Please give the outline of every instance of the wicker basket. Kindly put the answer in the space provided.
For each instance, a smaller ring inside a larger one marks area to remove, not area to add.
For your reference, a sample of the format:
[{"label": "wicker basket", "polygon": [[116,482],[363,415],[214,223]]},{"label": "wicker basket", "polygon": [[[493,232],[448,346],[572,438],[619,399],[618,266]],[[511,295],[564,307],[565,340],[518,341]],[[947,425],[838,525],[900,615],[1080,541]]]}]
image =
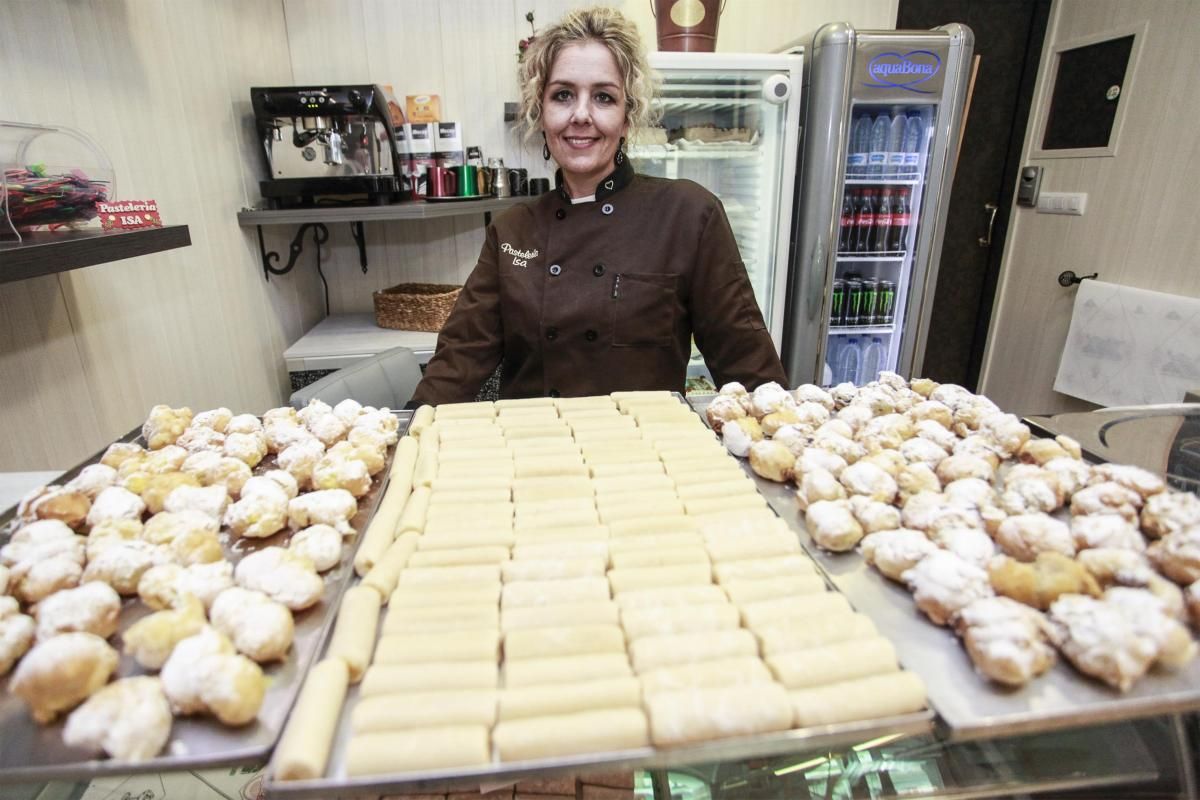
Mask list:
[{"label": "wicker basket", "polygon": [[414,283],[405,283],[373,293],[376,322],[378,326],[393,329],[434,332],[440,331],[457,300],[461,287],[453,285]]}]

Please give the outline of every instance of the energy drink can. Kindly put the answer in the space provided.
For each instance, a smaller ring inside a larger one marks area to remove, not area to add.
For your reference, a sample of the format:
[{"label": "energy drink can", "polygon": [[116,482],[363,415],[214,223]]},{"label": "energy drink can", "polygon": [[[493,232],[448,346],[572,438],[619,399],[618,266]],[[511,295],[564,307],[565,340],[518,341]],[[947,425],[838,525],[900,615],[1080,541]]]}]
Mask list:
[{"label": "energy drink can", "polygon": [[894,317],[895,293],[895,286],[893,282],[884,280],[879,282],[878,297],[875,313],[875,324],[882,325],[892,324]]},{"label": "energy drink can", "polygon": [[862,282],[863,288],[863,298],[860,313],[860,324],[869,325],[876,323],[876,312],[879,289],[879,280],[872,278],[864,278]]},{"label": "energy drink can", "polygon": [[846,306],[846,281],[839,279],[835,279],[833,283],[833,291],[830,321],[830,326],[841,326],[845,324]]},{"label": "energy drink can", "polygon": [[844,325],[862,325],[863,289],[863,281],[856,279],[847,279],[846,284],[846,295]]}]

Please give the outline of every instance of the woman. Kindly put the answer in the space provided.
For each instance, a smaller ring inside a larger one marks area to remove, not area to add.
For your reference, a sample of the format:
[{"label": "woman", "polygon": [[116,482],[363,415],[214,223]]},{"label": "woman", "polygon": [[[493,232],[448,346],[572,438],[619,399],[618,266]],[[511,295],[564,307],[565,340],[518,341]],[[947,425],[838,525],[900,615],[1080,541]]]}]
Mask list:
[{"label": "woman", "polygon": [[695,182],[636,176],[623,148],[631,130],[649,121],[652,80],[635,26],[614,9],[594,8],[574,12],[536,37],[520,68],[522,115],[529,130],[542,133],[544,157],[558,163],[557,190],[503,212],[488,228],[482,253],[439,337],[437,349],[412,400],[430,404],[471,400],[501,362],[501,397],[578,396],[633,389],[683,389],[693,335],[718,385],[736,379],[751,388],[767,381],[787,381],[765,326],[723,208],[718,199]]}]

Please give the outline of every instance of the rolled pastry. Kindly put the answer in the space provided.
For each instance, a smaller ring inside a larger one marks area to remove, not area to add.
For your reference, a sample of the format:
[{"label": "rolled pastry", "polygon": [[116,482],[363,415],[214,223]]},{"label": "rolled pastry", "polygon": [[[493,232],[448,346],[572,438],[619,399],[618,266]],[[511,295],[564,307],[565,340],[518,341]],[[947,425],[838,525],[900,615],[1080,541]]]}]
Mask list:
[{"label": "rolled pastry", "polygon": [[789,575],[807,576],[817,574],[813,562],[805,555],[796,554],[782,557],[762,559],[744,560],[715,564],[713,570],[716,581],[721,584],[742,580],[752,580]]},{"label": "rolled pastry", "polygon": [[685,507],[673,494],[663,495],[657,499],[643,499],[639,501],[609,506],[600,509],[600,517],[603,522],[610,524],[616,521],[656,515],[679,514],[683,513]]},{"label": "rolled pastry", "polygon": [[684,487],[729,482],[735,483],[744,479],[746,475],[735,465],[716,467],[708,466],[698,469],[688,469],[684,464],[667,469],[667,473],[675,483],[677,492]]},{"label": "rolled pastry", "polygon": [[443,506],[475,506],[510,502],[511,492],[504,479],[499,479],[506,485],[492,486],[478,486],[468,489],[452,489],[431,487],[433,491],[431,498],[430,511]]},{"label": "rolled pastry", "polygon": [[419,543],[419,550],[433,550],[491,546],[512,547],[514,540],[513,533],[509,530],[500,529],[450,532],[428,528]]},{"label": "rolled pastry", "polygon": [[665,691],[649,694],[646,699],[652,741],[657,746],[671,746],[733,736],[743,736],[791,729],[793,716],[786,689],[774,683],[760,683],[754,685]]},{"label": "rolled pastry", "polygon": [[431,491],[428,487],[415,487],[408,499],[396,527],[396,533],[400,534],[411,531],[418,533],[423,532]]},{"label": "rolled pastry", "polygon": [[817,647],[834,643],[874,637],[878,635],[878,631],[870,618],[862,614],[834,613],[823,617],[798,617],[765,624],[755,629],[764,656],[769,657],[783,653],[804,652]]},{"label": "rolled pastry", "polygon": [[662,463],[656,459],[648,460],[629,461],[623,457],[615,457],[609,460],[602,456],[597,458],[588,457],[587,462],[591,476],[595,479],[633,474],[646,475],[665,474]]},{"label": "rolled pastry", "polygon": [[555,405],[561,411],[578,411],[584,409],[616,409],[616,401],[607,395],[591,395],[578,397],[560,398],[555,398]]},{"label": "rolled pastry", "polygon": [[413,437],[418,437],[433,423],[435,414],[433,406],[427,405],[421,405],[415,411],[409,425],[408,431]]},{"label": "rolled pastry", "polygon": [[474,446],[461,448],[457,447],[437,450],[439,457],[439,478],[447,471],[461,472],[470,475],[482,473],[503,473],[511,478],[513,470],[512,461],[512,452],[503,444],[485,448]]},{"label": "rolled pastry", "polygon": [[407,486],[411,492],[414,471],[419,452],[419,444],[417,439],[410,435],[406,435],[399,440],[396,447],[391,468],[389,472],[389,481],[396,483],[398,487]]},{"label": "rolled pastry", "polygon": [[646,717],[639,707],[585,711],[562,715],[502,721],[494,729],[493,736],[497,752],[502,761],[516,761],[586,753],[605,753],[648,746],[649,742]]},{"label": "rolled pastry", "polygon": [[739,606],[767,600],[800,595],[809,595],[825,592],[827,588],[824,581],[816,575],[787,575],[767,578],[730,581],[722,585],[731,602]]},{"label": "rolled pastry", "polygon": [[763,508],[767,508],[765,499],[760,495],[735,495],[689,499],[683,502],[687,515],[697,517],[710,514],[734,510],[739,511]]},{"label": "rolled pastry", "polygon": [[876,637],[853,640],[812,648],[805,651],[769,656],[766,660],[776,679],[788,689],[803,689],[897,671],[899,667],[894,648],[886,638]]},{"label": "rolled pastry", "polygon": [[706,546],[712,560],[716,563],[783,556],[800,552],[799,540],[793,532],[765,531],[760,533],[736,536],[714,536],[706,537]]},{"label": "rolled pastry", "polygon": [[923,682],[914,673],[903,671],[825,685],[817,688],[789,692],[796,727],[823,725],[904,714],[919,711],[926,706],[926,692]]},{"label": "rolled pastry", "polygon": [[558,627],[570,625],[595,624],[616,624],[618,620],[618,606],[611,601],[587,603],[565,603],[553,606],[541,606],[506,609],[500,617],[500,627],[506,634],[511,631],[525,628]]},{"label": "rolled pastry", "polygon": [[436,476],[438,471],[438,456],[436,452],[425,451],[419,453],[414,469],[412,481],[413,487],[429,487]]},{"label": "rolled pastry", "polygon": [[710,482],[684,483],[676,486],[675,491],[682,500],[686,501],[708,497],[718,497],[748,495],[757,496],[758,492],[754,483],[748,479],[722,479]]},{"label": "rolled pastry", "polygon": [[713,632],[739,628],[740,614],[735,607],[727,603],[710,603],[699,605],[656,608],[652,607],[625,610],[621,612],[621,624],[629,643],[648,635],[653,637],[696,632]]},{"label": "rolled pastry", "polygon": [[626,655],[622,653],[596,653],[572,656],[562,656],[521,660],[506,660],[504,666],[504,686],[512,688],[611,678],[630,677],[632,673]]},{"label": "rolled pastry", "polygon": [[617,425],[613,425],[605,427],[583,428],[573,428],[573,437],[577,442],[584,443],[600,441],[640,441],[640,435],[636,427],[632,427]]},{"label": "rolled pastry", "polygon": [[773,683],[773,679],[765,664],[758,657],[742,657],[738,658],[705,661],[660,668],[639,675],[645,695],[649,695],[663,690],[767,684]]},{"label": "rolled pastry", "polygon": [[605,559],[598,557],[585,557],[581,558],[508,561],[501,565],[501,574],[505,583],[586,577],[603,577],[605,573]]},{"label": "rolled pastry", "polygon": [[348,668],[342,659],[333,658],[320,661],[309,670],[280,740],[276,754],[276,778],[281,781],[314,779],[324,775],[331,747],[349,683]]},{"label": "rolled pastry", "polygon": [[553,456],[542,458],[525,457],[518,455],[514,460],[514,474],[516,478],[563,476],[575,476],[586,477],[590,474],[581,457],[577,456]]},{"label": "rolled pastry", "polygon": [[360,688],[360,696],[367,696],[425,691],[440,691],[460,689],[496,689],[498,684],[498,667],[494,661],[444,661],[401,664],[376,664],[367,669]]},{"label": "rolled pastry", "polygon": [[351,731],[355,734],[457,725],[486,725],[489,729],[496,723],[497,709],[497,691],[490,689],[469,689],[465,690],[411,692],[377,695],[361,698],[351,713]]},{"label": "rolled pastry", "polygon": [[490,661],[498,663],[499,659],[500,633],[495,629],[475,629],[470,630],[392,635],[385,634],[379,640],[375,650],[373,664],[390,664],[459,661]]},{"label": "rolled pastry", "polygon": [[415,553],[418,542],[418,534],[410,531],[399,535],[383,555],[363,578],[361,584],[375,589],[380,595],[382,601],[386,603],[397,585],[400,573]]},{"label": "rolled pastry", "polygon": [[519,629],[508,632],[504,637],[504,656],[507,662],[527,659],[610,653],[625,654],[625,638],[621,628],[614,624],[588,624],[557,627]]},{"label": "rolled pastry", "polygon": [[788,618],[803,617],[821,617],[836,613],[848,613],[852,610],[848,601],[843,595],[833,592],[787,597],[750,603],[740,607],[743,623],[746,627],[757,628]]},{"label": "rolled pastry", "polygon": [[579,508],[537,512],[528,512],[520,514],[515,518],[515,526],[523,532],[527,532],[538,529],[572,527],[594,527],[601,521],[594,507],[577,507]]},{"label": "rolled pastry", "polygon": [[674,492],[674,482],[664,474],[662,475],[629,475],[597,479],[593,481],[595,493],[598,497],[602,495],[620,495],[624,493],[640,493],[656,489],[661,489],[668,492]]},{"label": "rolled pastry", "polygon": [[579,526],[519,528],[514,529],[514,539],[515,545],[563,542],[606,541],[609,537],[608,527],[601,525],[577,525]]},{"label": "rolled pastry", "polygon": [[[411,494],[411,485],[402,476],[390,480],[383,499],[371,520],[355,554],[354,567],[357,574],[361,576],[365,575],[385,553],[396,537],[403,510]],[[408,436],[400,442],[413,441]]]},{"label": "rolled pastry", "polygon": [[501,588],[499,584],[487,586],[458,587],[454,586],[412,586],[397,588],[390,597],[390,605],[398,607],[461,606],[485,606],[498,607]]},{"label": "rolled pastry", "polygon": [[408,731],[366,733],[353,736],[347,744],[346,774],[351,777],[377,774],[484,765],[490,763],[491,757],[488,729],[485,725],[463,725],[425,728]]},{"label": "rolled pastry", "polygon": [[502,565],[509,559],[509,549],[501,546],[483,546],[485,547],[464,548],[449,550],[437,550],[414,553],[407,563],[413,567],[488,565]]},{"label": "rolled pastry", "polygon": [[570,603],[603,602],[610,599],[609,583],[604,577],[587,577],[551,580],[519,581],[505,584],[501,598],[501,608],[505,610],[530,606],[546,606]]},{"label": "rolled pastry", "polygon": [[747,656],[757,657],[759,649],[757,640],[750,631],[738,628],[724,630],[693,632],[644,637],[631,642],[629,648],[630,659],[636,672],[641,674],[657,668],[695,662]]},{"label": "rolled pastry", "polygon": [[544,477],[522,478],[514,478],[512,489],[514,502],[528,502],[542,500],[555,500],[568,497],[592,498],[594,494],[591,478],[579,476],[565,476],[561,478]]},{"label": "rolled pastry", "polygon": [[708,552],[702,547],[682,547],[680,548],[651,548],[636,550],[619,551],[610,555],[610,562],[614,570],[633,568],[662,567],[689,564],[709,564]]},{"label": "rolled pastry", "polygon": [[427,606],[399,606],[393,602],[384,621],[383,632],[390,634],[461,630],[470,630],[480,628],[497,628],[499,621],[498,609],[493,605]]},{"label": "rolled pastry", "polygon": [[[682,533],[663,533],[626,536],[619,538],[610,538],[609,546],[612,552],[639,549],[702,546],[704,541],[698,533],[690,532]],[[613,526],[609,526],[611,531]]]},{"label": "rolled pastry", "polygon": [[540,686],[502,689],[499,696],[498,715],[499,721],[565,714],[595,709],[640,708],[642,695],[640,682],[636,678],[625,677]]},{"label": "rolled pastry", "polygon": [[557,405],[555,397],[534,397],[532,398],[504,399],[494,401],[494,406],[498,412],[511,412],[515,409],[554,409]]},{"label": "rolled pastry", "polygon": [[483,402],[466,402],[442,404],[435,407],[435,420],[439,422],[449,419],[455,420],[470,419],[491,419],[495,417],[495,405],[489,401]]},{"label": "rolled pastry", "polygon": [[400,575],[399,586],[438,584],[475,585],[497,583],[500,579],[500,567],[495,564],[448,566],[414,567],[410,564]]},{"label": "rolled pastry", "polygon": [[587,558],[601,558],[607,560],[609,555],[609,545],[607,541],[599,540],[569,541],[558,541],[551,540],[534,543],[524,542],[515,542],[512,553],[512,561]]},{"label": "rolled pastry", "polygon": [[615,599],[622,610],[641,608],[700,605],[708,603],[726,603],[726,597],[723,591],[715,585],[690,585],[659,588],[650,588],[624,592]]},{"label": "rolled pastry", "polygon": [[692,586],[712,584],[711,564],[698,562],[661,567],[634,567],[613,569],[608,572],[608,579],[614,594],[619,597],[625,593],[658,587]]},{"label": "rolled pastry", "polygon": [[694,520],[678,513],[672,514],[664,512],[660,514],[650,515],[642,518],[626,519],[615,521],[609,524],[610,533],[612,537],[635,537],[647,535],[688,533],[698,531],[698,527]]},{"label": "rolled pastry", "polygon": [[484,503],[469,504],[455,501],[449,504],[445,503],[434,505],[440,495],[433,493],[426,515],[426,528],[435,522],[442,523],[448,526],[453,523],[457,528],[468,527],[472,528],[487,527],[511,527],[514,514],[514,507],[506,498]]},{"label": "rolled pastry", "polygon": [[339,658],[345,662],[348,668],[349,683],[358,683],[370,662],[375,642],[382,598],[378,591],[368,586],[357,586],[347,589],[344,593],[327,653],[327,658]]}]

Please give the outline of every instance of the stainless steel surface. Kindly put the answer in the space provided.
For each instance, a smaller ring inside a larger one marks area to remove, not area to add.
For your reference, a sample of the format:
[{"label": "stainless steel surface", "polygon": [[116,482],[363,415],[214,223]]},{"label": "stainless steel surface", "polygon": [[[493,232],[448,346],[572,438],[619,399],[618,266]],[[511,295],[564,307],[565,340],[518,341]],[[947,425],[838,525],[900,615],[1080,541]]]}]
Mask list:
[{"label": "stainless steel surface", "polygon": [[[318,780],[281,782],[272,780],[275,770],[274,760],[268,767],[265,788],[269,797],[308,798],[326,798],[333,794],[386,793],[395,790],[451,789],[459,787],[478,791],[481,781],[496,782],[538,777],[589,769],[648,769],[707,762],[730,761],[799,752],[811,752],[853,745],[888,734],[914,735],[931,732],[934,715],[929,711],[871,720],[799,729],[781,733],[735,738],[669,749],[643,748],[632,750],[515,762],[494,762],[486,766],[350,778],[345,774],[346,749],[350,739],[350,711],[357,702],[359,686],[355,685],[349,689],[337,727],[326,776]],[[706,406],[709,398],[700,401]]]},{"label": "stainless steel surface", "polygon": [[[266,759],[277,739],[304,677],[333,622],[334,612],[353,573],[352,561],[360,536],[344,541],[341,564],[324,574],[326,593],[321,603],[295,615],[295,635],[292,649],[285,662],[263,667],[270,682],[259,715],[251,725],[232,729],[209,717],[176,717],[169,741],[159,757],[137,763],[95,758],[91,753],[64,745],[62,738],[63,719],[49,726],[38,726],[28,715],[24,703],[7,691],[7,678],[0,682],[0,784],[146,772],[163,772]],[[229,541],[227,532],[222,532],[222,544],[227,558],[236,564],[244,554],[267,546],[287,543],[288,532],[265,539]],[[387,466],[370,493],[359,501],[359,512],[351,523],[361,534],[379,502],[387,474]],[[135,597],[124,600],[120,625],[121,632],[151,611]],[[131,658],[123,654],[115,678],[145,673]],[[16,511],[12,507],[0,516],[0,544],[8,540],[7,524]],[[59,477],[62,482],[74,477],[85,466],[98,461],[102,452]],[[119,441],[138,441],[140,430],[136,429]],[[405,427],[412,412],[400,411],[401,425]]]},{"label": "stainless steel surface", "polygon": [[414,220],[499,212],[519,203],[530,201],[531,197],[521,196],[508,198],[488,198],[463,203],[441,204],[432,204],[419,201],[380,206],[362,206],[306,208],[276,210],[244,209],[236,215],[240,226],[268,225],[288,225],[312,222],[373,222],[395,220]]},{"label": "stainless steel surface", "polygon": [[[976,673],[968,656],[951,630],[932,624],[919,612],[906,589],[872,569],[858,553],[834,554],[819,549],[808,535],[791,486],[759,479],[742,463],[776,513],[796,531],[804,548],[857,610],[868,615],[896,649],[902,664],[925,680],[931,705],[941,718],[947,740],[992,738],[1200,709],[1200,659],[1177,672],[1155,671],[1144,678],[1123,695],[1075,671],[1061,659],[1050,672],[1020,689],[1005,691]],[[699,412],[708,406],[709,398],[698,398],[690,402]]]}]

